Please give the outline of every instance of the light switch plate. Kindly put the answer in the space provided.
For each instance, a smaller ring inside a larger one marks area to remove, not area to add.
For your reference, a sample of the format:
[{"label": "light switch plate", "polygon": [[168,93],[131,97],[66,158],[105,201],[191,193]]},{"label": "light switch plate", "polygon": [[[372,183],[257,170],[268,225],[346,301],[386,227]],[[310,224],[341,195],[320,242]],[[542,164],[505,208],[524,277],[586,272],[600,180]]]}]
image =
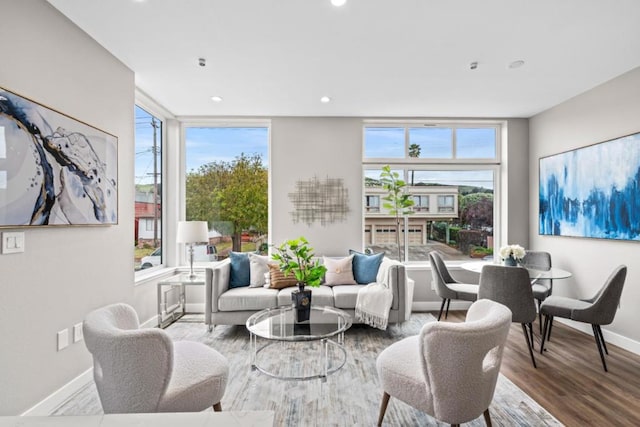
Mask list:
[{"label": "light switch plate", "polygon": [[74,325],[73,330],[73,342],[76,343],[82,340],[83,338],[83,331],[82,326],[83,326],[82,322],[79,323]]},{"label": "light switch plate", "polygon": [[69,338],[68,329],[60,330],[57,334],[57,347],[58,351],[60,351],[65,348],[69,345]]},{"label": "light switch plate", "polygon": [[2,254],[19,253],[25,251],[25,237],[24,232],[2,232]]}]

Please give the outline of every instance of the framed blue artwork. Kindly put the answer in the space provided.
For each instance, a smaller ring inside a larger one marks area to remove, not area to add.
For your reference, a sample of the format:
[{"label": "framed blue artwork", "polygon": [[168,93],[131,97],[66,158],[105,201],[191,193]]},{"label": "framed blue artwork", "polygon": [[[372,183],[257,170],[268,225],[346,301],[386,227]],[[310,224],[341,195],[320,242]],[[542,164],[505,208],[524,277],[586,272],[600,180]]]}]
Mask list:
[{"label": "framed blue artwork", "polygon": [[118,223],[117,158],[117,137],[0,87],[0,227],[92,225],[111,225]]},{"label": "framed blue artwork", "polygon": [[640,241],[640,133],[622,137],[539,159],[539,234],[580,237]]}]

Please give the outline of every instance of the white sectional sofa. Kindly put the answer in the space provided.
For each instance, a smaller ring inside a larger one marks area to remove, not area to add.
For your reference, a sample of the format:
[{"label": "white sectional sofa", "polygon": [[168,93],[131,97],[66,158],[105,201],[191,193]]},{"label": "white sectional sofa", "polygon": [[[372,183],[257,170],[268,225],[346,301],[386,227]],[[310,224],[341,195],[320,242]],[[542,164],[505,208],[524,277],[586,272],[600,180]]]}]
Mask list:
[{"label": "white sectional sofa", "polygon": [[[227,259],[212,267],[212,279],[206,283],[205,300],[205,320],[210,332],[215,325],[244,325],[251,315],[263,309],[292,304],[291,292],[298,288],[294,286],[281,289],[245,286],[230,288],[231,266],[231,260]],[[387,281],[393,293],[393,300],[389,316],[389,323],[400,323],[408,320],[411,314],[414,286],[414,281],[407,277],[404,265],[396,263],[387,269],[388,273]],[[335,286],[328,286],[323,284],[319,287],[307,288],[312,290],[312,305],[337,307],[345,311],[353,317],[358,291],[367,284],[351,284]],[[353,321],[357,322],[354,316]]]}]

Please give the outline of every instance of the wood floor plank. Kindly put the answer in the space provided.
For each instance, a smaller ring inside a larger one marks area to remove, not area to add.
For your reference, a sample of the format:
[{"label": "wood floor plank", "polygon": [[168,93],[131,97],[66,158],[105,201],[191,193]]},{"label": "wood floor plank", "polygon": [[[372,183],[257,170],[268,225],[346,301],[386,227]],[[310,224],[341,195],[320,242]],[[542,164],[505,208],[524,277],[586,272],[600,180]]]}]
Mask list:
[{"label": "wood floor plank", "polygon": [[[605,356],[609,372],[603,370],[600,358],[593,335],[589,335],[555,321],[551,341],[545,344],[546,351],[541,356],[538,324],[534,324],[537,369],[533,368],[520,325],[514,323],[511,328],[503,358],[501,373],[507,377],[565,425],[570,426],[596,425],[601,426],[640,426],[640,356],[608,343],[609,356]],[[449,312],[448,321],[462,322],[467,312],[461,311]]]}]

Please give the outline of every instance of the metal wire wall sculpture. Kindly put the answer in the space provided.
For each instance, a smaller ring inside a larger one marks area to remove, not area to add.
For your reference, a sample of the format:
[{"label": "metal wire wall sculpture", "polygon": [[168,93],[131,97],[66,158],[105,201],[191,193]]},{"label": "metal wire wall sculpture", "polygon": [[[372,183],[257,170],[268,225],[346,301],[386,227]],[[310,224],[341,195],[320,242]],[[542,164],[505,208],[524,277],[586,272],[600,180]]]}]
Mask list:
[{"label": "metal wire wall sculpture", "polygon": [[295,191],[288,194],[295,208],[291,213],[294,223],[303,222],[310,226],[315,222],[319,222],[323,227],[333,223],[346,221],[347,215],[349,211],[348,200],[348,189],[344,186],[342,178],[327,178],[321,181],[316,175],[312,179],[304,181],[297,181]]}]

